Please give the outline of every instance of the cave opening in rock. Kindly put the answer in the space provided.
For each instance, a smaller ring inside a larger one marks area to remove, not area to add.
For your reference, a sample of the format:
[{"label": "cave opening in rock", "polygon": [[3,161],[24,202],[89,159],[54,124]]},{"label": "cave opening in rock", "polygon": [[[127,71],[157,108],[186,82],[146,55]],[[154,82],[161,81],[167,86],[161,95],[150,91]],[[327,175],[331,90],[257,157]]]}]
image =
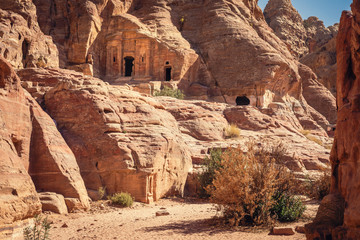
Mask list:
[{"label": "cave opening in rock", "polygon": [[250,100],[245,96],[238,96],[236,99],[236,105],[241,106],[249,105],[250,104]]},{"label": "cave opening in rock", "polygon": [[23,59],[22,59],[23,61],[23,66],[25,69],[26,65],[26,60],[29,50],[30,43],[26,40],[25,39],[22,43],[22,53],[23,57],[22,55]]},{"label": "cave opening in rock", "polygon": [[134,59],[133,57],[128,56],[124,58],[125,62],[125,76],[132,76],[133,69],[133,65]]},{"label": "cave opening in rock", "polygon": [[170,81],[171,79],[171,74],[172,68],[170,67],[166,67],[165,70],[165,81]]}]

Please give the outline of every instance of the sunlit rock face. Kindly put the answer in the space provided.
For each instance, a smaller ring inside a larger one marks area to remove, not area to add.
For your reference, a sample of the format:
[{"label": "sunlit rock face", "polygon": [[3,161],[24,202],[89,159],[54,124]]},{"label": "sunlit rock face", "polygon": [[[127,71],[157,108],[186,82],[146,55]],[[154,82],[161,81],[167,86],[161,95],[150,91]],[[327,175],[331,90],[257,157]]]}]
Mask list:
[{"label": "sunlit rock face", "polygon": [[360,235],[360,231],[359,227],[360,221],[360,209],[358,204],[360,199],[359,188],[359,175],[358,170],[359,154],[359,130],[358,125],[360,120],[359,113],[360,102],[359,101],[359,80],[360,75],[359,68],[360,64],[359,47],[358,40],[360,33],[359,29],[360,1],[354,0],[352,6],[352,12],[343,12],[340,23],[339,32],[337,38],[337,62],[338,66],[337,77],[337,95],[338,117],[336,128],[335,142],[331,153],[332,175],[331,194],[321,204],[316,218],[313,223],[307,226],[307,239],[317,239],[321,236],[328,239],[359,239]]},{"label": "sunlit rock face", "polygon": [[0,57],[0,103],[1,141],[0,192],[0,224],[10,224],[15,221],[25,219],[33,216],[41,211],[41,205],[37,192],[48,191],[55,192],[76,203],[73,209],[85,209],[89,207],[88,196],[74,156],[72,152],[58,131],[52,119],[41,108],[28,92],[21,87],[19,79],[12,67],[4,58]]}]

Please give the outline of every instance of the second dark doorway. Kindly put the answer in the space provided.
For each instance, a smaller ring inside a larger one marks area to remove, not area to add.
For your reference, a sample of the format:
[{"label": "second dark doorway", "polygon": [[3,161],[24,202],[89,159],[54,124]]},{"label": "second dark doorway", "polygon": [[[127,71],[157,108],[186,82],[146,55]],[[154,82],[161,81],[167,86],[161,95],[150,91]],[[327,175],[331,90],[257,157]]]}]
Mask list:
[{"label": "second dark doorway", "polygon": [[171,72],[172,68],[170,67],[166,67],[165,70],[165,81],[170,81],[171,79]]},{"label": "second dark doorway", "polygon": [[240,96],[236,98],[236,105],[241,106],[248,105],[250,104],[250,100],[245,96]]},{"label": "second dark doorway", "polygon": [[132,76],[133,67],[134,63],[133,65],[134,58],[129,56],[124,58],[125,62],[125,76]]}]

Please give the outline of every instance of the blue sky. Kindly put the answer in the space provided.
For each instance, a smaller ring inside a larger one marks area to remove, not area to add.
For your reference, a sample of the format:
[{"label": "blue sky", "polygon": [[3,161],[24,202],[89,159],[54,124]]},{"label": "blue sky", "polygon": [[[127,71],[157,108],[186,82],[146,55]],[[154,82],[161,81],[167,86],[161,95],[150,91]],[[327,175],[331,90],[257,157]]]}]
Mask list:
[{"label": "blue sky", "polygon": [[[329,26],[340,21],[341,14],[343,10],[350,10],[350,5],[352,2],[352,0],[292,0],[293,5],[301,15],[303,19],[307,19],[310,16],[315,16],[324,22],[325,26]],[[263,10],[267,3],[268,0],[259,0],[258,4]]]}]

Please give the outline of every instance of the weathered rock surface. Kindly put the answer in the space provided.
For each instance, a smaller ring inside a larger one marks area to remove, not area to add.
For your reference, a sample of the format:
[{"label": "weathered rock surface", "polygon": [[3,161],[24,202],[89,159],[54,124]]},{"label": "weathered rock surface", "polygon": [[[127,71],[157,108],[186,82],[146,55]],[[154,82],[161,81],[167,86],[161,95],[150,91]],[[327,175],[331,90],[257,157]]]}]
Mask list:
[{"label": "weathered rock surface", "polygon": [[328,42],[319,49],[307,55],[300,59],[300,62],[306,65],[312,69],[317,76],[319,82],[323,84],[335,97],[336,95],[336,74],[337,70],[336,57],[336,36]]},{"label": "weathered rock surface", "polygon": [[67,206],[66,206],[64,198],[61,194],[57,194],[52,192],[43,192],[38,194],[41,202],[42,207],[42,211],[48,211],[60,214],[67,214],[68,212]]},{"label": "weathered rock surface", "polygon": [[0,55],[10,62],[14,68],[37,67],[35,66],[42,67],[46,66],[51,67],[55,67],[59,66],[58,54],[58,50],[53,42],[51,37],[44,35],[39,26],[37,21],[36,8],[32,1],[24,1],[2,0],[0,3]]},{"label": "weathered rock surface", "polygon": [[[149,98],[129,90],[131,87],[119,86],[110,86],[95,78],[87,77],[73,71],[50,69],[25,69],[18,72],[23,78],[23,85],[30,88],[40,82],[44,84],[41,89],[44,93],[38,99],[56,121],[57,126],[77,158],[88,191],[96,194],[97,188],[106,186],[108,193],[126,190],[135,195],[135,200],[144,201],[151,197],[158,199],[172,186],[181,191],[188,171],[193,172],[197,166],[190,170],[190,156],[194,164],[199,164],[212,148],[224,148],[242,145],[250,140],[269,145],[275,145],[282,141],[286,141],[288,150],[284,164],[302,179],[307,175],[316,175],[325,168],[329,168],[329,151],[322,146],[307,139],[301,132],[304,128],[310,130],[325,146],[331,142],[323,128],[313,119],[315,110],[309,107],[304,108],[299,101],[293,105],[282,103],[273,103],[263,110],[252,106],[237,107],[222,103],[214,103],[197,100],[182,100],[166,97]],[[242,130],[240,139],[224,139],[224,128],[230,123],[237,124]],[[143,186],[150,186],[152,175],[157,186],[153,190],[156,194],[150,195],[151,191]],[[163,163],[168,171],[177,173],[179,177],[171,177],[175,174],[163,173]],[[320,113],[317,121],[328,125],[327,121]],[[123,183],[126,178],[131,180],[132,185]],[[168,139],[168,143],[164,143],[164,138]],[[169,182],[165,186],[160,182]],[[45,85],[49,78],[49,86]]]},{"label": "weathered rock surface", "polygon": [[360,139],[359,138],[359,113],[360,103],[359,99],[360,63],[359,46],[358,39],[360,35],[360,1],[354,0],[352,6],[352,12],[343,12],[340,23],[339,32],[337,38],[337,62],[338,66],[337,77],[337,94],[338,116],[335,139],[331,155],[332,175],[331,195],[327,196],[322,202],[318,212],[318,215],[312,224],[306,226],[307,239],[320,239],[324,238],[339,239],[359,239],[360,235],[360,231],[359,227],[360,221],[360,209],[358,204],[360,200],[359,189],[359,172],[358,167],[359,159],[358,152]]},{"label": "weathered rock surface", "polygon": [[41,209],[40,203],[36,193],[35,187],[30,177],[27,172],[29,155],[30,137],[32,128],[30,118],[30,114],[25,96],[20,84],[19,80],[9,64],[4,59],[0,57],[0,106],[1,138],[0,142],[1,146],[0,150],[1,154],[0,177],[0,224],[10,224],[15,221],[27,218],[39,213]]},{"label": "weathered rock surface", "polygon": [[[20,81],[10,64],[6,62],[5,58],[0,57],[0,82],[1,92],[0,107],[1,137],[1,163],[0,167],[1,171],[0,180],[0,224],[10,224],[15,221],[31,217],[39,213],[41,205],[37,195],[36,190],[52,190],[62,194],[67,197],[78,198],[81,203],[81,208],[87,208],[89,204],[86,191],[74,158],[71,151],[65,143],[61,136],[57,131],[55,125],[51,119],[40,107],[36,102],[20,85]],[[38,166],[35,170],[33,168],[34,164]],[[56,142],[56,146],[51,144]]]},{"label": "weathered rock surface", "polygon": [[288,47],[290,52],[296,57],[300,59],[300,62],[310,67],[316,74],[319,82],[326,86],[335,96],[336,90],[336,37],[338,30],[338,24],[336,24],[327,28],[322,21],[315,17],[310,17],[303,21],[300,15],[292,5],[290,0],[270,0],[264,10],[264,15],[267,22],[274,32]]},{"label": "weathered rock surface", "polygon": [[323,21],[320,20],[316,17],[312,16],[305,20],[304,21],[304,25],[307,33],[309,50],[310,53],[315,51],[322,47],[323,46],[337,35],[338,29],[338,24],[334,24],[334,25],[329,27],[325,27]]},{"label": "weathered rock surface", "polygon": [[[144,97],[123,87],[110,86],[98,79],[83,76],[77,72],[62,70],[41,70],[29,69],[22,71],[22,76],[29,76],[25,71],[38,71],[37,76],[44,75],[36,79],[55,79],[60,83],[51,89],[52,80],[45,89],[50,89],[45,95],[44,106],[56,122],[58,128],[74,153],[87,188],[95,191],[100,187],[106,187],[108,194],[124,191],[131,193],[137,201],[150,202],[168,194],[175,192],[182,193],[188,171],[191,166],[191,159],[187,148],[181,137],[177,122],[171,114],[165,111],[162,105],[150,98]],[[27,87],[33,78],[28,81]]]},{"label": "weathered rock surface", "polygon": [[307,37],[306,30],[304,26],[302,18],[295,8],[293,6],[290,0],[269,0],[264,10],[264,15],[266,20],[269,25],[274,31],[279,38],[284,41],[287,46],[289,50],[295,57],[300,58],[308,53],[309,49],[307,45]]},{"label": "weathered rock surface", "polygon": [[[189,1],[175,2],[163,0],[129,1],[71,1],[57,0],[52,1],[36,0],[40,25],[44,32],[53,36],[58,47],[65,56],[60,57],[66,66],[83,71],[86,64],[87,73],[93,68],[94,75],[102,77],[113,83],[122,83],[132,80],[142,82],[152,80],[174,80],[191,98],[208,100],[207,99],[235,104],[237,97],[247,96],[253,106],[266,107],[269,103],[281,101],[291,102],[289,96],[301,101],[303,81],[310,83],[299,72],[299,64],[291,55],[286,46],[271,30],[267,25],[260,9],[255,1],[251,0],[236,2],[226,3],[222,1],[198,2]],[[183,15],[184,21],[179,23]],[[307,102],[312,105],[312,101]]]}]

